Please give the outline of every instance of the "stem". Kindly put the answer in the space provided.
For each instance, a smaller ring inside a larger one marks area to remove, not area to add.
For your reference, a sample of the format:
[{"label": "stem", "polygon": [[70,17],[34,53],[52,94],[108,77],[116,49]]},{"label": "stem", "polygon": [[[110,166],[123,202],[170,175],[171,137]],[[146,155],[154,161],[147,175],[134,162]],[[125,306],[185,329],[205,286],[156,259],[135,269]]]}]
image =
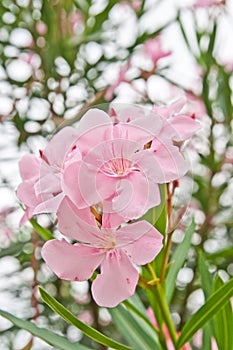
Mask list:
[{"label": "stem", "polygon": [[168,233],[167,240],[164,253],[162,265],[161,269],[160,280],[161,285],[163,284],[165,277],[166,271],[166,267],[168,262],[170,249],[172,241],[172,235],[173,231]]},{"label": "stem", "polygon": [[176,348],[177,338],[177,336],[175,328],[173,324],[168,306],[166,302],[165,297],[164,291],[160,283],[159,283],[154,286],[155,295],[159,301],[158,305],[159,304],[162,316],[166,325],[171,339],[175,348]]},{"label": "stem", "polygon": [[160,282],[163,286],[163,284],[165,277],[166,271],[166,267],[168,262],[170,249],[172,240],[172,236],[173,230],[171,229],[171,225],[172,205],[172,193],[171,193],[169,188],[169,184],[166,185],[167,193],[167,229],[168,233],[167,236],[167,240],[165,248],[164,253],[161,270],[160,278]]}]

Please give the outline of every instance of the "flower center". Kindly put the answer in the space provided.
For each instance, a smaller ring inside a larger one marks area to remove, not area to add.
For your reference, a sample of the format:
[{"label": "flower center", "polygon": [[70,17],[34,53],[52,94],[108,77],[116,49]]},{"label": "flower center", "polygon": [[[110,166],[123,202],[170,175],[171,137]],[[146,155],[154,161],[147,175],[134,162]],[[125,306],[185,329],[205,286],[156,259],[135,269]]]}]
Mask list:
[{"label": "flower center", "polygon": [[120,158],[114,158],[105,163],[102,168],[102,172],[109,176],[121,177],[126,176],[129,172],[133,170],[133,164],[131,160]]}]

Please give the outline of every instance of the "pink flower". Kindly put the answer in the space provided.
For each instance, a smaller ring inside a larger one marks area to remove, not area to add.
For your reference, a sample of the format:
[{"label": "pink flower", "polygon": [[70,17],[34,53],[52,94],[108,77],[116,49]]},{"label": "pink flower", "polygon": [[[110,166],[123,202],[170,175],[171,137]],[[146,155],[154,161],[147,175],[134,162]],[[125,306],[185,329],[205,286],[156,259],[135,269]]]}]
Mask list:
[{"label": "pink flower", "polygon": [[[116,117],[113,122],[106,113],[94,110],[90,110],[83,118],[79,129],[80,137],[76,141],[83,158],[64,168],[63,188],[67,196],[81,209],[103,202],[104,211],[109,213],[109,218],[112,226],[111,216],[117,214],[127,220],[139,218],[149,209],[160,203],[159,184],[172,181],[184,175],[187,170],[187,165],[178,148],[169,142],[163,143],[156,139],[155,135],[160,135],[162,123],[160,117],[150,112],[147,117],[135,114],[139,117],[125,122],[117,121]],[[98,115],[99,124],[90,129],[90,120],[96,120]],[[123,113],[119,118],[124,118]],[[132,110],[128,111],[133,114]]]},{"label": "pink flower", "polygon": [[24,156],[19,163],[20,174],[23,181],[19,186],[17,190],[17,195],[20,200],[25,206],[26,210],[20,222],[21,225],[35,214],[45,212],[56,212],[59,205],[64,196],[61,186],[61,178],[65,162],[70,163],[70,153],[72,153],[72,161],[80,157],[79,152],[72,149],[72,145],[77,137],[75,128],[67,127],[54,136],[45,149],[41,153],[41,158],[30,154]]},{"label": "pink flower", "polygon": [[155,67],[157,66],[157,63],[160,59],[168,56],[171,55],[171,51],[165,51],[163,50],[161,42],[160,37],[156,37],[145,41],[144,46],[144,51],[148,57],[152,60],[154,68]]},{"label": "pink flower", "polygon": [[162,235],[151,225],[145,221],[141,221],[128,225],[119,227],[118,229],[106,227],[103,219],[101,229],[97,224],[95,219],[89,209],[85,209],[79,210],[70,200],[65,198],[62,202],[58,211],[58,223],[60,231],[70,238],[79,243],[71,244],[64,239],[60,241],[56,240],[47,241],[42,249],[42,257],[59,278],[68,280],[81,281],[87,280],[92,276],[94,271],[99,267],[101,271],[92,284],[92,294],[97,304],[101,306],[114,307],[122,301],[134,294],[139,277],[139,273],[133,264],[143,265],[153,260],[162,248]]},{"label": "pink flower", "polygon": [[181,111],[184,106],[186,102],[186,98],[180,98],[171,104],[167,106],[154,106],[153,109],[154,112],[159,114],[160,116],[164,118],[165,122],[161,131],[160,136],[161,139],[171,139],[176,142],[181,142],[186,140],[192,136],[200,127],[200,125],[195,119],[195,115],[193,114],[189,116],[182,113]]},{"label": "pink flower", "polygon": [[41,159],[31,154],[27,154],[20,160],[19,165],[19,169],[21,177],[23,181],[18,187],[17,191],[17,195],[19,199],[25,206],[25,212],[23,216],[20,221],[20,225],[24,224],[25,222],[33,216],[33,212],[36,207],[41,203],[41,197],[36,195],[35,190],[35,185],[39,180],[41,161]]}]

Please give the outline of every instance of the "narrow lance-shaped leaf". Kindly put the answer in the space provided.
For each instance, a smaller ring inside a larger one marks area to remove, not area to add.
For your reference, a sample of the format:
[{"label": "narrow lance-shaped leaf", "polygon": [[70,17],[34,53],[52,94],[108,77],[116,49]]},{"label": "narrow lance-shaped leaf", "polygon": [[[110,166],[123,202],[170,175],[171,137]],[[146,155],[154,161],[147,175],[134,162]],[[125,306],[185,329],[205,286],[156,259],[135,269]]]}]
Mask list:
[{"label": "narrow lance-shaped leaf", "polygon": [[118,307],[109,310],[114,322],[122,335],[129,343],[134,349],[141,350],[159,350],[161,349],[160,345],[156,341],[156,336],[154,333],[153,338],[146,330],[146,324],[142,320],[138,320],[134,317],[125,309],[124,309],[122,305],[118,305]]},{"label": "narrow lance-shaped leaf", "polygon": [[184,326],[182,330],[181,329],[181,334],[177,345],[177,349],[179,349],[192,338],[195,333],[200,329],[208,322],[222,309],[228,301],[233,295],[233,279],[225,284],[212,295],[206,302],[189,320]]},{"label": "narrow lance-shaped leaf", "polygon": [[[205,296],[205,300],[211,296],[212,292],[213,279],[211,274],[209,271],[209,265],[204,253],[201,250],[198,255],[198,269],[200,277],[201,285]],[[203,349],[207,350],[211,350],[211,339],[214,335],[213,319],[209,321],[203,329],[202,339],[202,343]]]},{"label": "narrow lance-shaped leaf", "polygon": [[5,318],[9,320],[11,322],[18,328],[23,329],[27,331],[36,337],[41,339],[52,346],[56,347],[56,349],[67,350],[89,350],[91,349],[87,347],[79,344],[80,343],[73,343],[69,341],[62,336],[56,334],[46,329],[38,327],[34,324],[31,322],[24,320],[20,319],[9,313],[5,311],[1,310],[0,311],[0,315]]},{"label": "narrow lance-shaped leaf", "polygon": [[51,232],[47,229],[38,224],[36,220],[34,219],[30,219],[30,222],[34,229],[35,229],[42,239],[46,241],[54,238]]},{"label": "narrow lance-shaped leaf", "polygon": [[122,350],[132,350],[131,348],[116,341],[108,337],[91,327],[82,322],[76,317],[67,309],[54,298],[48,294],[45,290],[40,287],[39,288],[40,295],[42,299],[46,304],[66,321],[71,324],[78,329],[87,336],[92,339],[98,343],[113,348],[111,349]]},{"label": "narrow lance-shaped leaf", "polygon": [[166,280],[166,298],[168,303],[170,303],[173,294],[175,289],[175,285],[176,279],[180,269],[181,269],[186,259],[189,248],[190,248],[191,240],[193,234],[195,229],[195,224],[193,220],[191,224],[185,234],[183,241],[179,244],[174,253],[172,259],[174,262],[171,267],[168,273]]},{"label": "narrow lance-shaped leaf", "polygon": [[[228,301],[225,305],[215,317],[214,321],[215,327],[216,338],[219,349],[224,350],[226,350],[233,349],[233,316],[232,309],[230,301]],[[214,291],[219,290],[224,284],[224,283],[219,275],[218,274],[214,282]]]}]

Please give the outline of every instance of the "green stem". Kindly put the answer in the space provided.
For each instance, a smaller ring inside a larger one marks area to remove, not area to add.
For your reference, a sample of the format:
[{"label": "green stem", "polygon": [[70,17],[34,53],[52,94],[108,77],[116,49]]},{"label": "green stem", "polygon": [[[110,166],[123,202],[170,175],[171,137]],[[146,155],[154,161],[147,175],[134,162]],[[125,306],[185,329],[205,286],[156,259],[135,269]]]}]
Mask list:
[{"label": "green stem", "polygon": [[168,262],[170,249],[172,241],[172,232],[169,232],[168,235],[166,244],[165,248],[164,253],[162,264],[160,277],[160,281],[161,285],[163,285],[165,277],[166,271],[166,267]]},{"label": "green stem", "polygon": [[154,291],[157,298],[158,299],[161,312],[164,321],[166,325],[171,339],[175,348],[176,348],[177,340],[177,335],[173,322],[171,318],[170,312],[168,306],[166,302],[165,295],[164,291],[160,283],[159,283],[154,286]]}]

